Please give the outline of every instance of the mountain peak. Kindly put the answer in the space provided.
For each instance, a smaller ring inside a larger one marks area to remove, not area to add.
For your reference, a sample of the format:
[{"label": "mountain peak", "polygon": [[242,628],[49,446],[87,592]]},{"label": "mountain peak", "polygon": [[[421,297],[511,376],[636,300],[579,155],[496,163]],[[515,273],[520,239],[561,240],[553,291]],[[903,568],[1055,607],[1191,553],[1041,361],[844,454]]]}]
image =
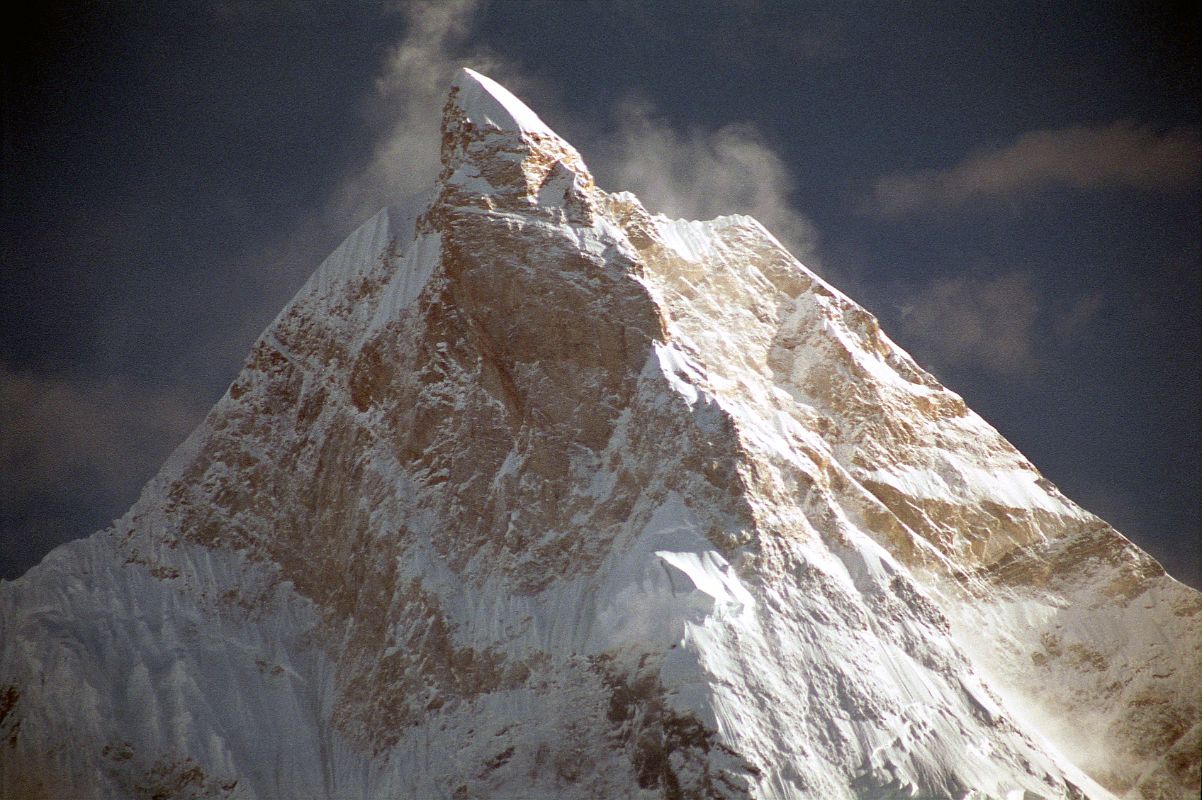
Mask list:
[{"label": "mountain peak", "polygon": [[0,797],[500,797],[703,797],[730,800],[878,800],[885,797],[1170,800],[1198,797],[1196,677],[1202,669],[1202,595],[1179,584],[1112,528],[1062,497],[1013,446],[887,338],[872,315],[807,270],[748,216],[692,222],[649,213],[635,197],[596,188],[577,152],[501,85],[465,68],[444,106],[441,176],[428,194],[370,219],[332,254],[260,338],[231,388],[125,515],[106,531],[62,547],[22,578],[0,584]]},{"label": "mountain peak", "polygon": [[574,147],[549,128],[530,108],[500,84],[468,68],[463,68],[453,83],[443,113],[440,187],[444,190],[443,206],[475,206],[488,209],[507,208],[511,210],[549,207],[553,216],[588,223],[593,217],[593,178]]},{"label": "mountain peak", "polygon": [[531,109],[504,87],[490,78],[469,68],[463,67],[452,84],[451,98],[461,112],[465,120],[480,128],[509,132],[534,133],[552,136],[556,135]]}]

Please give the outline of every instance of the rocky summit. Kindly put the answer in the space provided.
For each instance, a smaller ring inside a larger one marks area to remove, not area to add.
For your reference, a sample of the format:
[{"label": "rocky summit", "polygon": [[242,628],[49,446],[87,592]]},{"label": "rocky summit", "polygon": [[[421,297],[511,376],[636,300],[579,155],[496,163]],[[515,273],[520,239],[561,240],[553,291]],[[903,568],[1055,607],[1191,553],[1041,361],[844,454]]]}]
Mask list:
[{"label": "rocky summit", "polygon": [[892,342],[871,314],[800,264],[755,219],[735,215],[702,222],[665,219],[628,194],[601,191],[577,151],[495,81],[463,69],[443,109],[441,174],[429,193],[380,212],[351,235],[320,267],[261,337],[229,390],[113,527],[57,549],[20,579],[0,585],[0,794],[7,798],[789,798],[1196,799],[1199,790],[1202,599],[1108,525],[1065,498],[1010,443]]}]

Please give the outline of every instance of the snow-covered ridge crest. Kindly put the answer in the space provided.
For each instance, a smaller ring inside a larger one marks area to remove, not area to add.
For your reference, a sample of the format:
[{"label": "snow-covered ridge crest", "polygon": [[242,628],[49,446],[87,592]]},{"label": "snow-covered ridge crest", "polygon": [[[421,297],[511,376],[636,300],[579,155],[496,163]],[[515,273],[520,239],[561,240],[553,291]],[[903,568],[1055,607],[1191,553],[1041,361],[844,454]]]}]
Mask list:
[{"label": "snow-covered ridge crest", "polygon": [[1196,796],[1201,601],[1110,528],[1057,493],[1011,445],[888,339],[870,314],[801,265],[754,220],[736,215],[698,223],[650,214],[633,195],[601,192],[577,153],[510,93],[478,73],[463,72],[444,105],[443,171],[429,195],[368,220],[322,266],[260,338],[229,392],[112,529],[59,549],[22,579],[0,587],[0,796],[207,797],[722,798],[878,800],[882,798],[1140,800]]},{"label": "snow-covered ridge crest", "polygon": [[466,67],[461,69],[452,85],[454,101],[462,113],[465,120],[481,128],[555,136],[554,132],[527,106],[504,87],[484,75]]}]

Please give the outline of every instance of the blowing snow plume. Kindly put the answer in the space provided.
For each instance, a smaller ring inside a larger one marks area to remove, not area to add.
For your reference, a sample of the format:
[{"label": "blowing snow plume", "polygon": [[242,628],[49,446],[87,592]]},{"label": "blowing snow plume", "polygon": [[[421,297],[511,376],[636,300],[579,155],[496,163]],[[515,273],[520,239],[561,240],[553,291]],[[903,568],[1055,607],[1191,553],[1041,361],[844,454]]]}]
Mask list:
[{"label": "blowing snow plume", "polygon": [[455,77],[442,116],[439,176],[423,200],[377,212],[327,259],[259,339],[231,389],[114,527],[59,549],[19,580],[0,587],[0,790],[5,796],[326,797],[1184,798],[1196,795],[1201,598],[1102,521],[1067,500],[997,433],[880,332],[875,318],[799,263],[751,216],[680,222],[651,212],[632,194],[601,191],[579,153],[501,86],[467,69]]}]

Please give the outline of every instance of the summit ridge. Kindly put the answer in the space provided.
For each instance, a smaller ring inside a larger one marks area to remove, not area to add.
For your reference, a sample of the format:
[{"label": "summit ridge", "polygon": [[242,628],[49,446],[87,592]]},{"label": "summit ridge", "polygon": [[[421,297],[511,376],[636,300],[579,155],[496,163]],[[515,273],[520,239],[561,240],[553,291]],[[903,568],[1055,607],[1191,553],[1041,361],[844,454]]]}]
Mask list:
[{"label": "summit ridge", "polygon": [[533,111],[504,87],[488,77],[463,66],[452,85],[452,90],[458,92],[454,99],[466,119],[476,125],[500,130],[549,135],[556,135]]},{"label": "summit ridge", "polygon": [[0,585],[0,792],[3,796],[630,798],[1175,800],[1197,796],[1202,600],[1107,524],[1062,496],[1011,444],[888,338],[872,315],[802,265],[754,219],[738,215],[706,221],[671,220],[647,210],[634,195],[600,190],[578,153],[501,85],[465,68],[454,81],[443,114],[441,175],[428,193],[368,219],[319,268],[258,340],[228,392],[114,526],[56,550],[21,579]]}]

